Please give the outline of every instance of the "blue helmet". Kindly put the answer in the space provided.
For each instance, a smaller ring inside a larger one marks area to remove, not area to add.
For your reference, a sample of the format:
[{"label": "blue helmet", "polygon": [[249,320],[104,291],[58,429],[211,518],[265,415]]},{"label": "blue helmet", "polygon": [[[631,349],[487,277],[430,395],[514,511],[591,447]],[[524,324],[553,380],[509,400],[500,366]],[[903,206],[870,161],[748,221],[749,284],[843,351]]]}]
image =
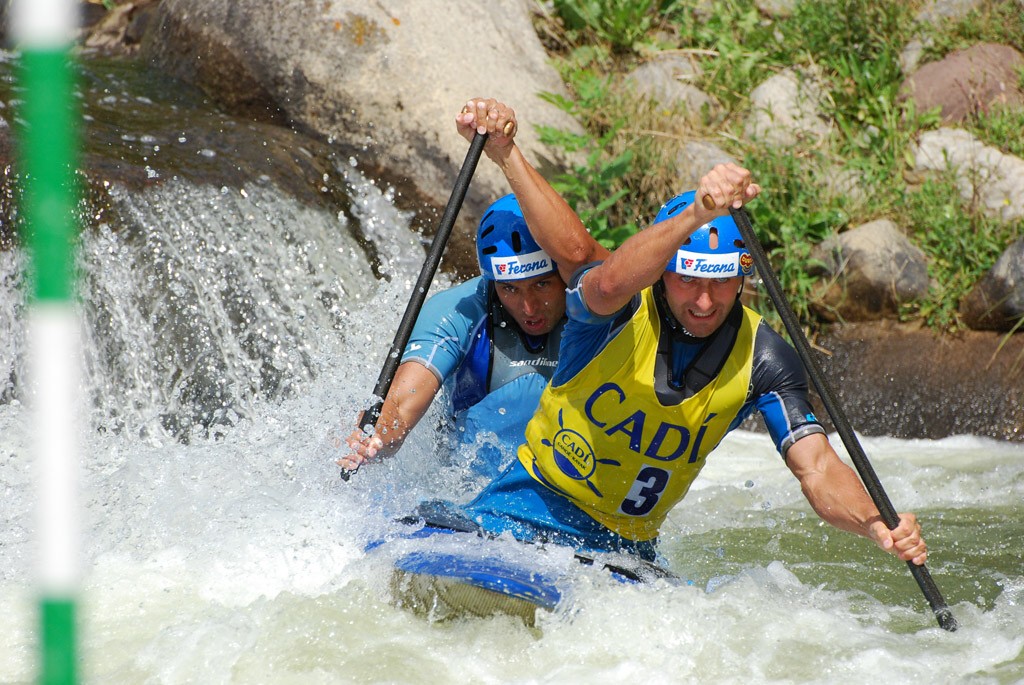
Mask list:
[{"label": "blue helmet", "polygon": [[[753,258],[746,246],[741,234],[731,215],[724,215],[715,218],[692,233],[680,247],[675,256],[666,267],[666,271],[699,278],[726,278],[753,275]],[[666,220],[679,213],[695,200],[695,191],[689,191],[673,198],[663,205],[656,218],[655,223]]]},{"label": "blue helmet", "polygon": [[527,279],[556,271],[556,265],[549,256],[537,243],[532,236],[514,194],[509,194],[494,202],[483,215],[477,233],[477,254],[483,278],[494,281],[511,281]]}]

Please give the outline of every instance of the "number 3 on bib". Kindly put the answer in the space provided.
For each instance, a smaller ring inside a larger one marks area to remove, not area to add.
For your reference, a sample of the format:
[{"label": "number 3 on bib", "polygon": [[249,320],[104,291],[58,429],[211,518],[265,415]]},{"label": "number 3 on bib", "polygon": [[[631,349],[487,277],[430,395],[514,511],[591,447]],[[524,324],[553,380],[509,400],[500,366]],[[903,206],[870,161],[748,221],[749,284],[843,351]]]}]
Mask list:
[{"label": "number 3 on bib", "polygon": [[656,505],[669,480],[669,472],[653,466],[646,466],[640,470],[629,492],[623,500],[619,508],[622,513],[631,516],[643,516],[649,513]]}]

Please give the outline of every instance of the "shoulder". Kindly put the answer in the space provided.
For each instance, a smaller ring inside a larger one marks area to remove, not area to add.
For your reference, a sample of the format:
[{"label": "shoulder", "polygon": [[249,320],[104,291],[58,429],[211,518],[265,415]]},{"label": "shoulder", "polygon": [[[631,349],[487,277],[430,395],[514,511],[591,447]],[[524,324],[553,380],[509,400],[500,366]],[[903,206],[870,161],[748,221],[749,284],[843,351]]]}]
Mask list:
[{"label": "shoulder", "polygon": [[460,284],[435,293],[425,302],[420,318],[436,320],[446,317],[455,317],[473,321],[477,320],[487,313],[490,283],[481,277],[477,277]]},{"label": "shoulder", "polygon": [[757,328],[755,335],[753,354],[753,373],[752,384],[761,394],[779,390],[789,387],[799,387],[806,388],[806,376],[802,361],[794,348],[762,318]]},{"label": "shoulder", "polygon": [[488,309],[488,283],[481,278],[476,278],[434,294],[426,301],[418,315],[410,339],[419,344],[433,346],[440,341],[449,341],[460,346],[466,344],[481,321],[486,320]]},{"label": "shoulder", "polygon": [[794,360],[800,364],[799,357],[795,349],[776,331],[762,318],[758,323],[754,340],[755,356],[783,358],[787,360]]},{"label": "shoulder", "polygon": [[[636,294],[629,303],[618,312],[610,316],[602,317],[588,313],[582,303],[575,305],[579,308],[577,315],[570,314],[563,333],[559,354],[558,367],[551,383],[558,387],[574,377],[614,339],[624,330],[643,302],[641,294]],[[567,313],[569,313],[569,304],[567,300]]]},{"label": "shoulder", "polygon": [[475,278],[450,288],[446,288],[430,296],[430,300],[440,300],[452,302],[464,300],[481,302],[486,303],[487,299],[487,292],[491,286],[483,277],[478,275]]}]

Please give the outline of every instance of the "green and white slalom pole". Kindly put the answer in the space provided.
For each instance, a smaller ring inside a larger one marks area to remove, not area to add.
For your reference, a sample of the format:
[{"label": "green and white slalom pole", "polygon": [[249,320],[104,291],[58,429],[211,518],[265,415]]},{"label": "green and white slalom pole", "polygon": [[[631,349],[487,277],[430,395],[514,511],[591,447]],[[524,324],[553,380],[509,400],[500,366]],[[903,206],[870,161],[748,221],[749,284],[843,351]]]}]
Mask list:
[{"label": "green and white slalom pole", "polygon": [[38,509],[40,641],[39,683],[77,683],[76,597],[79,583],[79,490],[78,435],[80,367],[79,318],[75,304],[74,247],[77,242],[75,172],[77,141],[70,50],[78,17],[74,0],[12,0],[9,9],[11,33],[20,55],[19,81],[22,90],[19,117],[17,172],[22,185],[20,210],[27,232],[22,243],[31,249],[33,288],[28,320],[29,377],[38,484]]}]

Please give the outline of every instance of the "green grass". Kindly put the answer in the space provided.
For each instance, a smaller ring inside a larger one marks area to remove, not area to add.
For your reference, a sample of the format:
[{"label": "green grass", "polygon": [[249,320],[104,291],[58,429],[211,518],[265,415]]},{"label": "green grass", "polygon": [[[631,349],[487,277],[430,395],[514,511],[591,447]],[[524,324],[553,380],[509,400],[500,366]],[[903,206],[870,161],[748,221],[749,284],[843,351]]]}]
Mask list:
[{"label": "green grass", "polygon": [[918,230],[910,237],[929,256],[929,267],[933,285],[927,299],[912,306],[912,313],[929,326],[940,329],[955,328],[958,324],[956,309],[959,301],[996,261],[1010,243],[1020,235],[1020,224],[1009,224],[981,214],[960,196],[952,174],[928,179],[917,191],[905,193],[905,219]]},{"label": "green grass", "polygon": [[[810,274],[812,246],[834,233],[879,218],[890,218],[903,228],[929,257],[933,290],[926,299],[905,305],[902,317],[945,331],[960,327],[957,304],[1012,240],[1024,234],[1024,222],[1003,223],[983,216],[971,203],[961,200],[950,178],[921,179],[911,171],[913,145],[919,135],[940,125],[937,112],[918,112],[901,97],[900,53],[911,38],[924,35],[929,45],[924,59],[935,59],[983,40],[1009,44],[1024,52],[1024,15],[1017,0],[987,0],[962,19],[935,27],[918,26],[914,21],[923,1],[830,0],[797,2],[790,16],[771,19],[761,14],[752,0],[555,0],[553,20],[545,35],[561,37],[548,48],[572,96],[546,96],[582,124],[583,135],[542,129],[543,142],[579,154],[580,164],[553,182],[605,246],[613,247],[653,219],[662,201],[689,188],[678,187],[676,158],[689,140],[710,140],[752,170],[766,193],[750,207],[758,233],[799,317],[814,328],[813,300],[820,287]],[[780,150],[745,138],[750,91],[773,75],[791,67],[815,72],[828,92],[822,107],[833,127],[833,135],[815,143]],[[624,76],[651,55],[668,50],[691,59],[701,72],[695,84],[719,103],[715,111],[689,112],[654,105],[633,95]],[[962,125],[987,144],[1024,157],[1024,113],[996,110],[980,114]],[[835,188],[836,169],[857,179],[858,193]]]},{"label": "green grass", "polygon": [[659,14],[660,6],[658,0],[554,0],[553,7],[562,20],[569,40],[604,43],[619,52],[629,52],[640,41],[646,38],[649,31],[660,22]]}]

